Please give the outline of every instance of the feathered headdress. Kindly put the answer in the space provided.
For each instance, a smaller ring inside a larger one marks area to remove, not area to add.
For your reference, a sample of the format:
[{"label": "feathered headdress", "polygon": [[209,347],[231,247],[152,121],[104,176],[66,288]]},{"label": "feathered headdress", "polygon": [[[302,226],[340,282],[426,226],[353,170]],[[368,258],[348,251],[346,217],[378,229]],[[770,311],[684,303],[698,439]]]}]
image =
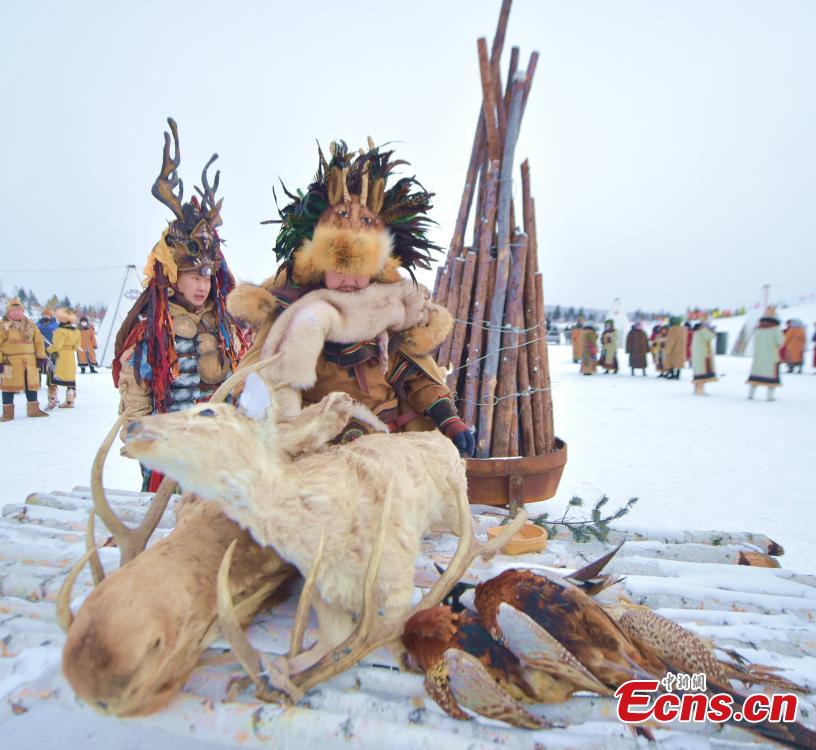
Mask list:
[{"label": "feathered headdress", "polygon": [[[266,222],[281,224],[274,250],[277,258],[298,281],[317,281],[320,274],[330,267],[341,271],[369,273],[373,277],[387,264],[404,268],[412,275],[415,268],[429,269],[433,260],[432,252],[440,248],[425,235],[433,222],[427,215],[432,206],[433,193],[428,192],[413,176],[398,179],[386,190],[386,185],[395,168],[408,162],[392,159],[394,151],[380,149],[368,138],[368,151],[350,152],[344,140],[331,143],[329,162],[318,145],[319,165],[313,181],[306,189],[292,193],[282,184],[284,192],[291,202],[279,210],[280,219]],[[345,242],[339,251],[335,238],[338,234],[355,232],[359,235],[378,231],[387,238],[386,242],[365,247],[359,242]],[[324,242],[314,236],[318,227],[332,225],[333,236]]]},{"label": "feathered headdress", "polygon": [[151,189],[151,194],[173,211],[174,217],[149,255],[145,269],[145,288],[123,323],[116,338],[113,380],[118,381],[121,354],[138,341],[143,341],[145,352],[141,348],[135,353],[134,370],[137,380],[150,380],[156,412],[165,412],[169,407],[170,385],[178,375],[178,360],[175,349],[173,322],[169,307],[171,293],[181,271],[195,271],[211,279],[210,297],[213,301],[217,320],[219,351],[234,371],[245,343],[233,333],[232,319],[226,309],[226,297],[236,284],[224,257],[217,228],[222,223],[220,213],[223,199],[215,199],[220,177],[218,170],[211,186],[206,172],[218,156],[214,153],[202,171],[202,188],[195,187],[200,196],[183,203],[183,184],[177,173],[180,162],[179,141],[176,122],[168,117],[175,155],[170,154],[171,134],[165,132],[162,168]]}]

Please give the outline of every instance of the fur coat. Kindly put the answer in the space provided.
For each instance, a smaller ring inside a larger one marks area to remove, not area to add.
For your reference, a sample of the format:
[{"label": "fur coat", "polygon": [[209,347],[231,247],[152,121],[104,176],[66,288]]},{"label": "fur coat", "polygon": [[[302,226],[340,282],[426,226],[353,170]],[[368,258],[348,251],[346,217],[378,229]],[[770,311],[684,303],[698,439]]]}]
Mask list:
[{"label": "fur coat", "polygon": [[[376,282],[357,292],[347,293],[316,287],[298,287],[279,276],[260,285],[241,284],[228,297],[228,309],[233,316],[250,324],[256,331],[253,347],[240,364],[246,366],[281,351],[282,357],[263,373],[269,381],[291,385],[304,405],[316,403],[333,390],[348,393],[391,430],[431,429],[434,425],[422,416],[430,406],[441,398],[451,398],[443,373],[429,354],[449,335],[453,320],[446,309],[433,303],[427,290],[404,279],[389,283]],[[345,431],[351,440],[359,430],[369,431],[366,426],[352,425],[352,432]],[[290,402],[283,410],[288,413],[299,405]]]},{"label": "fur coat", "polygon": [[37,390],[39,386],[39,372],[36,359],[45,359],[45,349],[42,335],[35,324],[27,318],[20,321],[14,321],[4,317],[0,323],[0,362],[3,366],[0,376],[0,389],[4,392],[20,392],[24,390]]},{"label": "fur coat", "polygon": [[649,342],[645,331],[634,327],[627,333],[626,344],[626,351],[629,356],[629,367],[635,369],[642,369],[647,367],[647,353],[649,349]]}]

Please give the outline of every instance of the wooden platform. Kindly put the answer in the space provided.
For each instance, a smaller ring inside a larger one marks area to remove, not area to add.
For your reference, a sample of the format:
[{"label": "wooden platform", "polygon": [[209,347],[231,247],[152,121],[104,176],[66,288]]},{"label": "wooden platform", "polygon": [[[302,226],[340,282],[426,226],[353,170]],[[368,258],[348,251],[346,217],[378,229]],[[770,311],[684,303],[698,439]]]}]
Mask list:
[{"label": "wooden platform", "polygon": [[[110,747],[142,745],[183,750],[204,741],[219,747],[333,748],[337,747],[440,748],[597,748],[607,750],[637,746],[628,729],[616,720],[613,700],[586,695],[555,706],[533,706],[532,711],[564,725],[562,729],[530,732],[483,719],[462,723],[446,717],[424,693],[421,676],[398,672],[386,652],[376,652],[356,668],[308,693],[299,706],[284,708],[260,703],[247,691],[228,703],[225,699],[227,682],[239,673],[237,665],[197,668],[183,691],[166,710],[149,717],[124,722],[100,716],[78,702],[58,670],[64,636],[56,623],[54,601],[65,575],[84,550],[83,536],[92,502],[87,487],[66,492],[34,493],[24,503],[3,506],[0,522],[0,731],[6,748],[33,747],[31,737],[50,737],[50,748],[75,747],[96,737]],[[734,648],[751,660],[786,669],[785,675],[816,692],[816,577],[778,567],[756,567],[742,563],[775,564],[782,547],[762,534],[617,528],[610,541],[628,540],[608,569],[627,578],[603,594],[609,602],[622,595],[648,605],[725,648]],[[605,547],[598,542],[579,544],[558,535],[543,553],[515,557],[499,556],[487,564],[479,562],[468,571],[473,580],[489,577],[510,566],[555,571],[575,568],[603,553]],[[735,727],[678,726],[655,732],[661,748],[733,748],[762,745],[751,735]],[[250,629],[253,643],[264,650],[283,652],[287,647],[295,601],[290,600],[273,612],[260,616]],[[453,536],[434,534],[425,540],[415,582],[421,588],[436,579],[433,561],[446,565],[456,545]],[[136,523],[144,513],[151,495],[110,491],[108,497],[121,517]],[[812,696],[800,701],[800,721],[816,727],[816,702]],[[501,516],[495,509],[474,507],[481,528],[500,522]],[[85,570],[75,586],[75,608],[91,588],[90,572]],[[107,547],[100,551],[107,570],[116,566],[119,551]],[[158,534],[166,534],[172,526],[172,514],[165,515]],[[109,533],[97,522],[97,539],[101,545]],[[213,654],[227,647],[217,642],[211,650]]]}]

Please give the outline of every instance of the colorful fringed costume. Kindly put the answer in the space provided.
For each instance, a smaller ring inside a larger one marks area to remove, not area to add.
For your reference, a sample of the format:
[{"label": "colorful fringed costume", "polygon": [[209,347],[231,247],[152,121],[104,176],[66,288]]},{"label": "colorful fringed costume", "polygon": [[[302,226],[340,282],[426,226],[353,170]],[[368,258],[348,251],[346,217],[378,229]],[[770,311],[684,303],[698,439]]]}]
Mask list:
[{"label": "colorful fringed costume", "polygon": [[[130,421],[149,414],[181,410],[207,399],[236,367],[245,347],[241,333],[226,309],[226,297],[236,284],[224,257],[217,228],[221,223],[220,210],[223,201],[215,199],[220,172],[216,172],[213,186],[208,183],[207,170],[218,156],[214,154],[202,172],[202,190],[188,202],[182,203],[183,185],[176,172],[180,161],[176,122],[169,118],[176,156],[170,157],[170,134],[166,133],[162,169],[152,188],[152,194],[173,211],[174,217],[149,256],[145,268],[145,289],[131,309],[117,334],[112,378],[120,393],[120,412]],[[193,271],[210,282],[210,293],[203,305],[197,306],[180,294],[176,286],[180,274]],[[146,490],[154,491],[162,477],[146,477]]]}]

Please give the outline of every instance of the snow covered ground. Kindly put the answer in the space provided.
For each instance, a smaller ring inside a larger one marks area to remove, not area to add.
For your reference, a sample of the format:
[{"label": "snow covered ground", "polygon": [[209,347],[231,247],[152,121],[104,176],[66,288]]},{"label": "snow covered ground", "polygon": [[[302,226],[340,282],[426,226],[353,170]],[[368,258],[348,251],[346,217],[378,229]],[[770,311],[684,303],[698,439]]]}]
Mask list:
[{"label": "snow covered ground", "polygon": [[[756,401],[747,401],[745,381],[750,364],[749,358],[719,357],[716,362],[722,380],[707,387],[711,397],[694,398],[688,369],[683,371],[680,382],[659,380],[650,368],[648,377],[631,377],[623,366],[619,375],[580,376],[568,346],[550,346],[556,433],[568,442],[569,458],[556,499],[529,507],[531,512],[561,513],[572,495],[582,496],[587,504],[606,493],[613,508],[635,495],[641,500],[624,520],[626,526],[640,525],[763,532],[785,547],[784,567],[803,572],[816,573],[816,551],[811,538],[815,527],[814,434],[816,427],[816,381],[809,366],[803,375],[785,375],[776,403],[767,403],[762,389]],[[48,419],[25,420],[22,398],[17,396],[18,419],[0,426],[4,472],[0,504],[21,503],[32,490],[65,490],[88,483],[94,453],[115,419],[118,397],[107,369],[96,375],[79,375],[77,409],[55,410]],[[139,467],[113,449],[106,465],[105,484],[120,489],[139,489]]]}]

